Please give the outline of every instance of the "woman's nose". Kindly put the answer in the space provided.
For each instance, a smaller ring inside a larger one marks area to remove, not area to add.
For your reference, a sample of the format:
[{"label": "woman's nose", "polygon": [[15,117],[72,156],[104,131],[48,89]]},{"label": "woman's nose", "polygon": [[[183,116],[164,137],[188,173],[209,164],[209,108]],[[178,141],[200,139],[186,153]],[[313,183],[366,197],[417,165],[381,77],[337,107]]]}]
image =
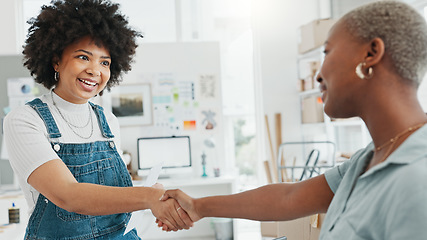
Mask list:
[{"label": "woman's nose", "polygon": [[320,83],[322,83],[323,79],[320,73],[320,71],[316,76],[316,81]]},{"label": "woman's nose", "polygon": [[101,71],[100,71],[98,66],[94,66],[95,64],[90,65],[92,66],[88,66],[88,68],[86,70],[87,73],[91,75],[96,77],[100,75]]}]

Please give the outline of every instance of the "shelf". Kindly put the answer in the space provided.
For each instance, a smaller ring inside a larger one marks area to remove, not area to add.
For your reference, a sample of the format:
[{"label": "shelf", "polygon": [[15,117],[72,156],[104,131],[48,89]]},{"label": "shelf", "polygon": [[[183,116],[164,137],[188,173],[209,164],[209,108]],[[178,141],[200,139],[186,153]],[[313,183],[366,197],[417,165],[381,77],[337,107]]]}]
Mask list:
[{"label": "shelf", "polygon": [[364,125],[364,122],[361,120],[342,120],[338,121],[331,121],[331,124],[334,126],[360,126]]},{"label": "shelf", "polygon": [[363,120],[361,118],[357,117],[353,117],[351,118],[347,118],[331,120],[330,123],[334,126],[365,126],[365,124]]},{"label": "shelf", "polygon": [[302,97],[317,95],[320,95],[321,93],[319,88],[316,88],[308,90],[300,92],[299,91],[299,96]]},{"label": "shelf", "polygon": [[[235,184],[236,180],[237,179],[233,176],[223,176],[219,177],[208,177],[204,178],[200,177],[193,177],[187,178],[177,177],[173,177],[165,179],[158,179],[158,181],[157,182],[168,188],[176,188],[198,186],[203,186],[227,184]],[[145,181],[145,179],[143,180],[137,180],[133,181],[133,185],[136,186],[142,186]]]},{"label": "shelf", "polygon": [[324,127],[328,125],[330,126],[337,127],[346,127],[357,126],[359,127],[364,126],[364,122],[363,121],[359,119],[360,120],[354,119],[350,119],[352,120],[345,120],[331,121],[329,120],[324,122],[310,123],[300,123],[305,127]]},{"label": "shelf", "polygon": [[299,54],[297,58],[299,61],[303,60],[312,59],[319,60],[323,58],[323,52],[324,48],[323,46],[314,49],[302,54]]},{"label": "shelf", "polygon": [[301,123],[302,126],[307,127],[324,127],[326,123],[324,122],[318,122],[316,123]]}]

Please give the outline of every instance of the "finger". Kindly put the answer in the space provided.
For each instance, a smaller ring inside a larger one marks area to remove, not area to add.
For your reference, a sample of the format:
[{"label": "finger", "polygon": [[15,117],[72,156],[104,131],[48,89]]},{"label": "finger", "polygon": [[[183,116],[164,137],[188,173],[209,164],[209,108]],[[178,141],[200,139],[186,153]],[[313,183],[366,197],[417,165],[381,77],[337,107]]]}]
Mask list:
[{"label": "finger", "polygon": [[163,223],[162,224],[162,227],[164,231],[169,230],[178,230],[178,226],[175,221],[173,217],[171,215],[170,205],[167,205],[165,207],[167,206],[167,210],[165,209],[166,211],[162,218],[159,218],[159,222]]},{"label": "finger", "polygon": [[[178,207],[179,209],[179,204],[173,199],[168,199],[164,204],[166,212],[164,213],[167,215],[164,215],[165,221],[162,221],[165,223],[173,230],[182,230],[185,224],[184,223],[179,216],[176,210]],[[167,219],[168,222],[166,222]],[[173,228],[171,226],[172,224]]]},{"label": "finger", "polygon": [[[190,225],[185,222],[180,215],[180,212],[186,213],[185,212],[181,207],[176,201],[174,201],[174,205],[176,209],[176,212],[174,212],[173,211],[172,216],[177,223],[178,225],[181,229],[189,229]],[[187,214],[183,214],[185,215]]]},{"label": "finger", "polygon": [[[168,215],[167,219],[170,223],[170,224],[174,226],[175,227],[171,229],[175,231],[177,230],[181,230],[183,229],[182,224],[183,226],[183,223],[179,223],[182,221],[178,215],[177,211],[176,213],[176,208],[177,208],[173,203],[169,202],[168,203]],[[171,200],[169,201],[173,201],[175,200]]]},{"label": "finger", "polygon": [[189,225],[188,227],[186,224],[181,218],[179,214],[179,211],[184,211],[179,208],[181,207],[177,208],[177,210],[175,214],[173,214],[173,217],[176,222],[177,222],[179,229],[180,230],[185,229],[189,229]]},{"label": "finger", "polygon": [[162,228],[163,231],[169,231],[169,229],[167,225],[162,222],[159,222],[158,225],[159,228]]},{"label": "finger", "polygon": [[156,222],[158,227],[162,227],[163,225],[163,224],[160,220],[156,219],[156,221],[154,222]]},{"label": "finger", "polygon": [[163,222],[158,219],[156,219],[156,221],[154,222],[156,222],[158,227],[161,227],[165,224]]},{"label": "finger", "polygon": [[186,211],[181,208],[178,208],[177,211],[179,216],[182,220],[186,226],[187,226],[189,227],[184,229],[190,229],[188,228],[193,227],[194,223],[193,222],[189,216]]},{"label": "finger", "polygon": [[163,222],[162,220],[163,224],[162,228],[164,231],[168,231],[172,230],[176,231],[177,229],[177,227],[171,223],[172,222],[166,219]]},{"label": "finger", "polygon": [[163,226],[166,226],[167,228],[167,225],[163,223],[163,222],[159,220],[157,223],[157,225],[158,227],[163,229]]},{"label": "finger", "polygon": [[164,201],[170,198],[169,193],[168,195],[167,190],[160,198],[159,200],[162,201]]},{"label": "finger", "polygon": [[168,225],[164,224],[163,223],[162,230],[165,231],[169,232],[174,231],[175,232],[179,230],[179,229],[169,227]]},{"label": "finger", "polygon": [[178,195],[178,191],[181,191],[178,189],[174,189],[176,190],[167,190],[160,199],[160,200],[164,201],[168,199],[169,198],[174,198]]}]

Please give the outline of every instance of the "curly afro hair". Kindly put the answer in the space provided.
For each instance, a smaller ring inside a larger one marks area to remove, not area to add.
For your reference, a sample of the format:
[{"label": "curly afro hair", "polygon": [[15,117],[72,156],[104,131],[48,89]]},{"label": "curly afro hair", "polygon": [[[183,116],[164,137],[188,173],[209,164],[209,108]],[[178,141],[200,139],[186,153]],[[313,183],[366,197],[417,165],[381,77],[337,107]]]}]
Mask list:
[{"label": "curly afro hair", "polygon": [[109,91],[113,85],[117,85],[121,80],[122,72],[128,72],[131,68],[131,64],[137,45],[136,41],[138,37],[142,37],[140,33],[130,28],[127,19],[118,11],[119,5],[106,0],[52,0],[49,6],[43,5],[40,14],[35,18],[30,19],[28,22],[31,26],[29,30],[25,46],[23,51],[24,57],[24,64],[30,71],[36,82],[41,84],[49,89],[56,85],[54,78],[53,62],[55,58],[59,59],[62,55],[64,49],[70,44],[86,36],[91,36],[95,41],[97,45],[101,45],[109,50],[112,61],[110,67],[111,75],[106,87]]}]

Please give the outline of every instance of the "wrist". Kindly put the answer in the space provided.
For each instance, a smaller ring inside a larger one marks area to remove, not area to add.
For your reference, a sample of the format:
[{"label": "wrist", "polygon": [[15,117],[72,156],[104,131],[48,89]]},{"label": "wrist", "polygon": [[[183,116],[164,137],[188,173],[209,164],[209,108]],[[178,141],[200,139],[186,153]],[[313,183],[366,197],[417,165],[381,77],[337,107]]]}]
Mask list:
[{"label": "wrist", "polygon": [[165,190],[163,189],[154,188],[150,187],[147,187],[146,197],[147,201],[146,200],[147,208],[152,209],[154,205],[159,203],[161,198],[165,192]]},{"label": "wrist", "polygon": [[194,211],[198,214],[200,218],[202,218],[206,217],[206,212],[205,214],[206,209],[202,208],[205,206],[203,202],[204,200],[204,198],[200,198],[196,199],[193,199],[193,201]]}]

